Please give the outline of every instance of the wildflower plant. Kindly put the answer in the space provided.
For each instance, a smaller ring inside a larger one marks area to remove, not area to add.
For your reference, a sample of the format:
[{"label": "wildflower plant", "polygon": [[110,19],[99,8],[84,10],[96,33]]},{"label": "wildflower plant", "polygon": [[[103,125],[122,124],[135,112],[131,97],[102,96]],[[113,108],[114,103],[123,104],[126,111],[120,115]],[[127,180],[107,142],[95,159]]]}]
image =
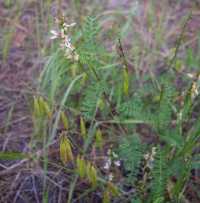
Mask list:
[{"label": "wildflower plant", "polygon": [[[135,69],[129,64],[121,38],[116,41],[118,49],[111,53],[99,42],[101,30],[96,17],[87,17],[82,28],[77,28],[72,35],[76,36],[72,43],[69,30],[74,29],[75,23],[67,24],[63,18],[57,19],[58,31],[51,30],[52,39],[60,41],[58,49],[50,58],[41,75],[40,82],[40,88],[49,102],[50,110],[45,110],[51,119],[51,124],[48,129],[47,146],[56,139],[58,128],[65,130],[65,136],[61,132],[60,139],[60,160],[63,167],[69,169],[71,180],[67,197],[69,203],[81,192],[77,185],[84,185],[84,189],[94,194],[98,191],[103,202],[140,202],[147,203],[182,202],[187,196],[186,188],[189,183],[189,176],[199,154],[194,152],[198,144],[200,127],[198,114],[193,121],[192,116],[199,103],[199,75],[193,80],[186,83],[183,89],[176,86],[175,65],[172,61],[167,69],[156,78],[156,73],[137,75]],[[184,80],[187,74],[183,73],[181,76]],[[105,153],[110,150],[110,154]]]}]

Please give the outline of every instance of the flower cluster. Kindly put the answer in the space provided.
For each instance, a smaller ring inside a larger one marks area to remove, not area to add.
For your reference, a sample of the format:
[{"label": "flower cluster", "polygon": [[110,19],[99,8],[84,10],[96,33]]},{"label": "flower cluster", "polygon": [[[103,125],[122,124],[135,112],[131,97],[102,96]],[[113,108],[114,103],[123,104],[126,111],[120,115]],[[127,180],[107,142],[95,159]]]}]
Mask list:
[{"label": "flower cluster", "polygon": [[156,147],[152,147],[152,148],[151,152],[144,155],[144,159],[146,160],[146,166],[151,169],[153,168],[153,163],[155,158],[156,152]]},{"label": "flower cluster", "polygon": [[51,40],[58,39],[62,42],[60,42],[60,46],[65,53],[65,55],[67,59],[71,59],[77,61],[79,60],[79,55],[76,53],[75,48],[72,44],[71,41],[71,39],[68,34],[68,31],[70,27],[74,27],[76,24],[77,23],[73,23],[69,24],[65,23],[64,17],[60,18],[62,19],[56,19],[57,24],[58,22],[59,27],[59,31],[53,30],[49,31],[51,32]]},{"label": "flower cluster", "polygon": [[119,167],[120,167],[121,163],[118,156],[115,152],[111,151],[111,149],[108,149],[107,154],[108,156],[105,157],[105,162],[103,168],[108,172],[109,172],[108,176],[108,180],[111,181],[113,180],[114,176],[112,172],[110,172],[112,164],[114,164],[114,166]]},{"label": "flower cluster", "polygon": [[193,79],[194,81],[192,84],[190,91],[191,99],[193,100],[199,95],[200,81],[200,74],[197,75],[190,73],[187,74],[188,77]]}]

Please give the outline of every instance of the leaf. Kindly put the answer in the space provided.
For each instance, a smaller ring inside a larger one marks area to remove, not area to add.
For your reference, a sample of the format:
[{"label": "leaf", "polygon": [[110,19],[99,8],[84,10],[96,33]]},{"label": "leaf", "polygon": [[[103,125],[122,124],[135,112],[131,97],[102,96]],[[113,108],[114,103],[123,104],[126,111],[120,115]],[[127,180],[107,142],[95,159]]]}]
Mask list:
[{"label": "leaf", "polygon": [[101,97],[104,91],[105,83],[106,82],[100,82],[96,83],[92,82],[89,87],[85,90],[84,97],[83,101],[81,105],[81,110],[83,114],[86,119],[92,119],[96,112],[98,107],[100,107],[101,109],[102,106],[100,102],[101,102]]},{"label": "leaf", "polygon": [[120,158],[123,162],[126,170],[130,172],[130,174],[134,179],[137,175],[137,174],[140,164],[140,162],[143,157],[143,147],[138,136],[136,135],[132,136],[128,136],[127,138],[124,138],[120,144],[119,149],[119,156]]},{"label": "leaf", "polygon": [[163,202],[164,201],[163,198],[166,188],[168,176],[169,176],[167,164],[166,155],[164,152],[164,150],[161,150],[159,147],[156,152],[153,169],[152,172],[152,176],[153,178],[151,187],[152,189],[152,194],[153,202],[156,201],[160,202],[159,201]]},{"label": "leaf", "polygon": [[29,155],[24,153],[18,152],[0,152],[0,160],[21,160],[22,159],[30,157],[29,156]]}]

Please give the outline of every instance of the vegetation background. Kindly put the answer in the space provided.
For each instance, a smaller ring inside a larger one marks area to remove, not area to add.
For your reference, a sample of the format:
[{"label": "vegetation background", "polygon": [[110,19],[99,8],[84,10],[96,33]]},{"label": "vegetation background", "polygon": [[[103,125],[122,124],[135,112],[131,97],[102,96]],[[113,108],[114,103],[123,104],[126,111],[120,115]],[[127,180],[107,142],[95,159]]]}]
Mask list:
[{"label": "vegetation background", "polygon": [[[135,188],[126,182],[127,174],[132,170],[126,164],[126,157],[138,152],[134,147],[133,152],[128,148],[128,143],[124,141],[127,151],[122,150],[119,160],[126,165],[118,167],[114,165],[109,173],[104,167],[109,151],[113,149],[114,156],[119,143],[123,141],[118,131],[120,127],[104,125],[97,135],[96,144],[102,145],[101,136],[98,141],[99,133],[117,135],[116,142],[113,136],[103,138],[103,150],[99,152],[92,149],[85,155],[85,159],[90,160],[102,173],[98,180],[101,186],[97,190],[88,185],[87,181],[77,181],[78,177],[74,176],[73,165],[65,168],[61,163],[65,158],[59,154],[59,143],[55,141],[48,150],[39,142],[34,144],[36,129],[40,124],[41,120],[34,122],[35,110],[33,100],[37,102],[40,97],[45,107],[45,100],[50,107],[53,102],[57,111],[61,101],[57,92],[59,88],[49,96],[40,90],[50,84],[40,84],[41,73],[45,68],[50,55],[54,55],[58,46],[51,38],[50,30],[54,30],[56,26],[55,19],[63,11],[67,23],[76,22],[76,27],[69,32],[75,42],[80,36],[78,31],[83,27],[88,16],[96,16],[101,29],[98,39],[110,55],[105,56],[100,63],[105,69],[116,66],[126,66],[137,81],[133,86],[142,87],[145,80],[139,80],[145,77],[154,81],[160,80],[162,73],[166,68],[166,62],[168,68],[175,69],[176,87],[180,92],[184,92],[188,80],[190,84],[195,84],[195,77],[199,74],[200,54],[199,50],[200,40],[199,36],[200,24],[200,2],[196,0],[143,0],[139,1],[129,0],[120,1],[114,0],[67,0],[0,0],[0,115],[0,202],[28,202],[125,202],[147,202],[149,192],[147,188],[139,187],[139,198],[135,196]],[[177,185],[178,197],[175,202],[200,202],[200,173],[192,167],[188,174],[187,184]],[[139,123],[136,130],[140,135],[140,141],[145,145],[153,146],[161,143],[149,127]],[[69,123],[80,123],[80,133],[76,128],[72,134],[84,134],[88,124],[86,118],[79,116],[75,118],[67,111]],[[170,188],[173,184],[168,183],[166,190],[169,194],[151,198],[150,202],[170,202],[172,194]],[[198,99],[193,113],[183,130],[188,131],[198,117]],[[65,117],[63,117],[63,125],[58,127],[55,132],[56,136],[66,128]],[[106,186],[110,175],[114,175],[113,185]],[[77,141],[71,140],[77,147],[82,146],[80,136]],[[76,106],[78,99],[74,94],[72,107]],[[194,146],[190,155],[195,151],[198,155],[198,145]],[[199,155],[197,157],[195,168],[199,168]],[[92,157],[104,157],[99,161],[94,161]],[[128,111],[125,105],[121,110],[124,114]],[[172,140],[176,148],[180,140]],[[129,127],[121,129],[126,132],[131,131]],[[152,91],[147,83],[147,93]],[[62,59],[58,58],[57,64],[62,63]],[[174,175],[171,181],[178,182]],[[115,183],[119,188],[119,192],[116,192]],[[131,97],[127,96],[125,101],[129,101]],[[50,125],[45,123],[42,129]],[[179,94],[178,103],[182,99]],[[74,148],[74,154],[79,154]],[[109,60],[112,56],[116,60]],[[198,95],[198,88],[194,90]],[[76,48],[80,46],[77,41]],[[95,184],[94,178],[91,182]],[[56,77],[52,78],[57,82]],[[106,117],[105,113],[101,118]],[[134,146],[138,144],[136,140]]]}]

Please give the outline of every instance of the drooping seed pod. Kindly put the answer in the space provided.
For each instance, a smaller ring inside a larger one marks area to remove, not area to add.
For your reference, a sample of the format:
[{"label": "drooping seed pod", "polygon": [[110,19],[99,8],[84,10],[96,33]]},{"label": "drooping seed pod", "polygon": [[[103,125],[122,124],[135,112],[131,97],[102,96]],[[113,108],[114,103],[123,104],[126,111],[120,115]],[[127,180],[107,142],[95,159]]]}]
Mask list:
[{"label": "drooping seed pod", "polygon": [[72,77],[76,77],[78,71],[78,67],[77,64],[73,64],[70,68]]},{"label": "drooping seed pod", "polygon": [[84,119],[81,117],[80,120],[80,126],[81,134],[83,138],[86,138],[87,133]]},{"label": "drooping seed pod", "polygon": [[109,181],[107,184],[108,191],[115,197],[119,195],[119,193],[118,189],[113,183]]},{"label": "drooping seed pod", "polygon": [[69,125],[68,118],[67,117],[63,111],[61,113],[61,120],[63,125],[66,131],[67,129],[68,131]]},{"label": "drooping seed pod", "polygon": [[127,96],[129,91],[129,77],[127,69],[124,68],[123,71],[123,90],[125,95]]},{"label": "drooping seed pod", "polygon": [[89,162],[87,164],[87,170],[86,168],[87,173],[87,177],[89,181],[92,185],[94,188],[96,186],[97,182],[97,172],[95,167]]},{"label": "drooping seed pod", "polygon": [[111,202],[110,199],[110,195],[108,191],[106,191],[108,190],[104,191],[103,196],[103,203],[110,203]]},{"label": "drooping seed pod", "polygon": [[98,104],[97,105],[100,110],[103,110],[105,106],[105,104],[103,98],[99,98],[98,100]]},{"label": "drooping seed pod", "polygon": [[76,160],[77,173],[79,174],[80,178],[84,178],[86,175],[86,162],[82,157],[78,156]]},{"label": "drooping seed pod", "polygon": [[95,139],[96,137],[95,141],[95,145],[99,148],[102,148],[103,144],[103,142],[102,133],[100,129],[99,128],[96,132]]},{"label": "drooping seed pod", "polygon": [[81,80],[81,84],[84,85],[85,85],[86,81],[87,81],[88,77],[86,73],[83,73],[83,76]]},{"label": "drooping seed pod", "polygon": [[44,115],[46,114],[50,120],[51,116],[52,118],[52,113],[48,104],[42,97],[39,97],[39,103],[41,111],[45,114]]},{"label": "drooping seed pod", "polygon": [[41,113],[40,112],[40,108],[38,100],[38,98],[34,96],[33,105],[34,112],[33,113],[34,117],[39,117]]},{"label": "drooping seed pod", "polygon": [[63,134],[61,134],[60,139],[60,158],[63,164],[67,164],[68,162],[73,161],[74,158],[73,157],[72,149],[71,148],[71,144],[68,138]]}]

